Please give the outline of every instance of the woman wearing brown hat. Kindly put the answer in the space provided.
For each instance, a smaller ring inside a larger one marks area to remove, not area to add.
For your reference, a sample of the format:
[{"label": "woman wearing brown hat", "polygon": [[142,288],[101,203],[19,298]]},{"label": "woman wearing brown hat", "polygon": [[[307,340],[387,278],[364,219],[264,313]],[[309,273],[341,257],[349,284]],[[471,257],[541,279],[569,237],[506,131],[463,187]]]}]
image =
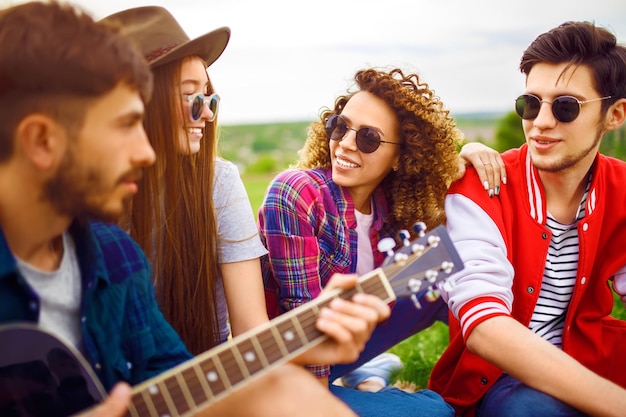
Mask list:
[{"label": "woman wearing brown hat", "polygon": [[207,69],[223,52],[229,40],[230,30],[224,26],[191,40],[171,14],[162,7],[139,7],[118,12],[104,20],[120,22],[123,31],[137,42],[153,70],[155,86],[153,98],[146,107],[144,126],[156,153],[157,161],[154,168],[146,171],[144,185],[132,203],[131,214],[125,225],[134,239],[139,242],[153,264],[155,285],[158,301],[166,317],[181,336],[192,353],[197,354],[227,340],[232,329],[233,337],[268,320],[265,308],[259,259],[266,251],[259,238],[254,215],[236,166],[218,157],[216,133],[219,98],[207,74]]}]

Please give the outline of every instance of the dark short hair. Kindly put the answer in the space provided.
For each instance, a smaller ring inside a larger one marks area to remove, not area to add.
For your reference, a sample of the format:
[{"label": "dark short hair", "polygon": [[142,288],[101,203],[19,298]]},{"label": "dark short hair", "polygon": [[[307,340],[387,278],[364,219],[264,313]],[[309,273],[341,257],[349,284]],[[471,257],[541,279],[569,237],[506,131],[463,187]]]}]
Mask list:
[{"label": "dark short hair", "polygon": [[138,91],[144,101],[149,100],[152,90],[152,74],[143,56],[131,41],[118,33],[118,28],[105,23],[96,22],[88,14],[73,6],[52,1],[47,3],[41,2],[30,2],[5,9],[0,12],[0,98],[0,162],[11,156],[14,131],[20,120],[32,112],[42,112],[58,119],[67,125],[81,126],[86,109],[85,102],[100,97],[114,89],[118,84],[123,83]]},{"label": "dark short hair", "polygon": [[540,63],[582,65],[587,66],[592,71],[596,90],[602,96],[612,96],[612,99],[602,102],[605,109],[617,100],[626,96],[626,47],[617,43],[615,35],[606,29],[586,21],[575,22],[569,21],[538,36],[523,53],[520,64],[521,73],[528,75],[534,65]]}]

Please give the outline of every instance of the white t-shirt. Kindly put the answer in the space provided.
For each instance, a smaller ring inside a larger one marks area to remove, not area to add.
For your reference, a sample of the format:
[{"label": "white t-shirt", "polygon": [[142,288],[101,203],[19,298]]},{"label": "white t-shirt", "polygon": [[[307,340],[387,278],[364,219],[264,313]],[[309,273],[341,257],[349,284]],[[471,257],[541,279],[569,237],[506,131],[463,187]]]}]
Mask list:
[{"label": "white t-shirt", "polygon": [[356,273],[360,276],[370,272],[374,269],[374,258],[371,244],[370,231],[374,218],[372,209],[369,214],[364,214],[355,209],[355,214],[357,225],[356,229],[358,237],[357,251],[358,249]]}]

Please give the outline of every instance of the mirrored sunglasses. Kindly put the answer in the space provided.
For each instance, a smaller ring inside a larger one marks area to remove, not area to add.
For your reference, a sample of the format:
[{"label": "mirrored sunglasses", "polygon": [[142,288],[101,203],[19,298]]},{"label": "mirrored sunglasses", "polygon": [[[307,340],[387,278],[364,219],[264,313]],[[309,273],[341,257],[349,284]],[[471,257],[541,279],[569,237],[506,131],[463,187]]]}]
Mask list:
[{"label": "mirrored sunglasses", "polygon": [[551,102],[546,100],[540,100],[537,96],[530,94],[523,94],[518,97],[515,102],[515,110],[520,117],[525,120],[533,120],[538,116],[542,103],[545,102],[551,104],[552,112],[556,120],[565,123],[574,121],[580,113],[582,105],[588,103],[612,98],[609,96],[581,101],[572,96],[560,96],[556,98]]},{"label": "mirrored sunglasses", "polygon": [[207,120],[210,122],[214,121],[218,113],[220,97],[216,93],[206,96],[200,92],[195,94],[187,95],[183,94],[183,98],[189,103],[189,111],[190,117],[193,122],[197,122],[201,119],[204,109],[205,103],[208,107],[212,114],[211,118]]},{"label": "mirrored sunglasses", "polygon": [[345,137],[349,130],[356,131],[356,145],[360,152],[367,153],[371,153],[377,150],[381,143],[386,143],[398,145],[403,145],[400,143],[381,140],[380,135],[375,129],[366,127],[357,130],[348,126],[345,120],[340,115],[331,115],[326,122],[326,134],[330,140],[338,141],[343,139]]}]

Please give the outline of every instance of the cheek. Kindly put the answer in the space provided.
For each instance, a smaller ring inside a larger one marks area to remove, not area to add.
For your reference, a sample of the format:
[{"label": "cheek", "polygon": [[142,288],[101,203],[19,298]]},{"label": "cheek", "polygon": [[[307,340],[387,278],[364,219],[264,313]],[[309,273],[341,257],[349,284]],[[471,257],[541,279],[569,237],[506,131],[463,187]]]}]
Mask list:
[{"label": "cheek", "polygon": [[529,134],[533,126],[533,121],[531,120],[522,120],[522,128],[525,138],[529,138]]},{"label": "cheek", "polygon": [[184,126],[186,118],[185,116],[186,114],[184,110],[184,109],[179,107],[176,118],[177,125],[182,129],[184,128]]},{"label": "cheek", "polygon": [[331,157],[333,157],[336,150],[339,145],[339,141],[329,140],[329,145],[330,153]]}]

